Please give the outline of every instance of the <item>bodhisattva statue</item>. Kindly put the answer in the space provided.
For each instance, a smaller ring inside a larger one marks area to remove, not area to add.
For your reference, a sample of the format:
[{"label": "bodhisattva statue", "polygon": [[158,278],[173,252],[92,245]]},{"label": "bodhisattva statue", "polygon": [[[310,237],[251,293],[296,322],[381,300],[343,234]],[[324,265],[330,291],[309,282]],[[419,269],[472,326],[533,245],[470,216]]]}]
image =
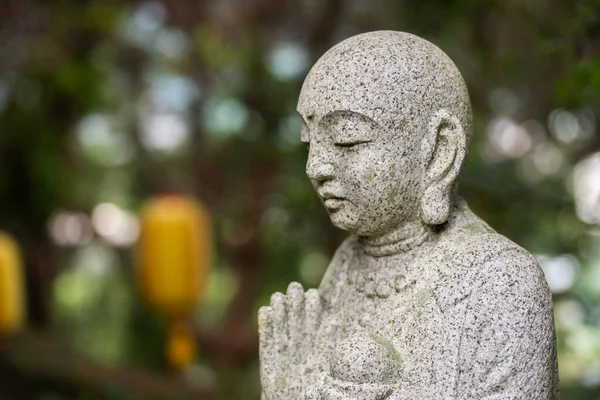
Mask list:
[{"label": "bodhisattva statue", "polygon": [[299,283],[291,283],[286,294],[274,293],[269,306],[260,309],[259,320],[262,397],[268,400],[319,400],[508,399],[530,400],[558,398],[557,362],[552,300],[545,279],[533,255],[497,233],[468,209],[466,202],[455,195],[458,179],[466,157],[471,134],[472,114],[466,85],[454,63],[436,46],[413,35],[389,30],[358,35],[338,44],[322,56],[309,73],[303,85],[297,109],[302,118],[301,140],[309,147],[306,171],[335,226],[353,234],[337,249],[319,288],[305,291]]}]

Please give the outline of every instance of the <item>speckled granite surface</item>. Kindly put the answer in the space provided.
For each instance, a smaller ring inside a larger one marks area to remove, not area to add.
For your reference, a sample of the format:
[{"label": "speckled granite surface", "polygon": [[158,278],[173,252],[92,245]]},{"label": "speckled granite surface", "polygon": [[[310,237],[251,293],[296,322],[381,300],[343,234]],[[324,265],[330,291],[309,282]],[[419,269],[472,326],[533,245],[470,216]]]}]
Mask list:
[{"label": "speckled granite surface", "polygon": [[335,225],[351,234],[335,254],[319,288],[305,291],[299,283],[291,283],[286,294],[274,293],[270,304],[259,311],[261,378],[264,399],[380,400],[385,399],[558,399],[558,382],[552,301],[545,279],[533,255],[494,231],[470,211],[465,202],[455,196],[457,182],[467,154],[471,132],[471,106],[466,86],[454,63],[436,46],[416,36],[401,32],[379,31],[351,37],[327,51],[309,72],[300,95],[298,111],[302,117],[302,138],[309,148],[306,172]]}]

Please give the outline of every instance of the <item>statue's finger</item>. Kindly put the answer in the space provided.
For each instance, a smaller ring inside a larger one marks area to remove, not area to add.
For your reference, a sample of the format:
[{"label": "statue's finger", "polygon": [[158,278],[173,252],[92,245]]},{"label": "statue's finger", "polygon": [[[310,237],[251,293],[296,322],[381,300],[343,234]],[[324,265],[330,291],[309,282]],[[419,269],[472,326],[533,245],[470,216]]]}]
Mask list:
[{"label": "statue's finger", "polygon": [[273,327],[274,345],[277,346],[279,353],[286,351],[288,343],[287,315],[285,301],[285,297],[281,292],[276,292],[271,297],[271,306],[273,310],[272,316],[273,318]]},{"label": "statue's finger", "polygon": [[305,330],[304,321],[305,307],[304,290],[301,284],[293,281],[288,287],[286,298],[288,327],[290,343],[290,353],[293,359],[296,363],[301,361],[301,356],[305,353],[301,347],[305,337]]},{"label": "statue's finger", "polygon": [[306,335],[305,344],[305,351],[314,351],[313,347],[316,340],[317,333],[321,324],[323,309],[319,293],[316,289],[309,289],[305,294],[305,331]]},{"label": "statue's finger", "polygon": [[272,360],[274,359],[275,355],[273,323],[273,307],[265,306],[259,309],[258,314],[259,351],[259,355],[261,368],[261,379],[265,379],[267,375],[270,375],[270,371],[266,371],[273,364]]},{"label": "statue's finger", "polygon": [[272,315],[273,311],[272,307],[268,306],[264,306],[259,309],[258,314],[258,322],[259,342],[261,346],[271,342],[273,334],[273,320]]}]

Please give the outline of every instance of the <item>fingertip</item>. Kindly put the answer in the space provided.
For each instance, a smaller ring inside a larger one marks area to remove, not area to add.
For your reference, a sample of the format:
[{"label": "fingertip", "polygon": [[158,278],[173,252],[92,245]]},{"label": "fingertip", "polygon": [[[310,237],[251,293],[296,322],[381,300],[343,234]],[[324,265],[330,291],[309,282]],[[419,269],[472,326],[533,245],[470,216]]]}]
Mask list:
[{"label": "fingertip", "polygon": [[289,308],[297,313],[301,312],[304,307],[305,299],[304,295],[304,291],[302,287],[299,283],[294,282],[289,285],[287,294],[286,299],[287,304]]},{"label": "fingertip", "polygon": [[284,302],[285,298],[285,296],[280,292],[275,292],[271,297],[271,305],[272,307],[279,304]]},{"label": "fingertip", "polygon": [[286,298],[281,292],[277,292],[272,295],[271,299],[272,315],[275,324],[281,324],[285,318],[287,312],[286,309]]},{"label": "fingertip", "polygon": [[300,283],[296,282],[291,282],[288,287],[287,292],[288,295],[296,293],[304,293],[304,289],[302,285]]},{"label": "fingertip", "polygon": [[316,289],[311,289],[305,293],[305,311],[308,318],[314,320],[314,323],[320,319],[320,315],[322,314],[323,310],[319,293]]},{"label": "fingertip", "polygon": [[268,306],[263,306],[259,308],[258,313],[258,318],[259,324],[262,322],[267,322],[270,318],[273,310],[272,307]]},{"label": "fingertip", "polygon": [[312,288],[308,290],[305,295],[307,301],[313,302],[320,302],[320,296],[317,289]]}]

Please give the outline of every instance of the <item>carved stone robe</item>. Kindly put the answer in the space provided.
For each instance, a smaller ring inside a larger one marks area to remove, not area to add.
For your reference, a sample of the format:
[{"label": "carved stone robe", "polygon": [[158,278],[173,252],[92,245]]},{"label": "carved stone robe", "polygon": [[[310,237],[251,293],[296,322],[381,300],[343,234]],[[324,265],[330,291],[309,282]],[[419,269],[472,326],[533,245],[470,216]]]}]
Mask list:
[{"label": "carved stone robe", "polygon": [[399,354],[398,389],[389,399],[514,399],[525,400],[558,399],[556,345],[551,295],[541,269],[533,256],[506,238],[496,233],[470,211],[463,202],[455,211],[435,242],[422,245],[427,249],[409,262],[402,262],[402,257],[387,256],[370,257],[357,237],[350,237],[338,249],[319,288],[320,293],[329,313],[339,314],[346,337],[362,329],[379,336],[390,342]]}]

